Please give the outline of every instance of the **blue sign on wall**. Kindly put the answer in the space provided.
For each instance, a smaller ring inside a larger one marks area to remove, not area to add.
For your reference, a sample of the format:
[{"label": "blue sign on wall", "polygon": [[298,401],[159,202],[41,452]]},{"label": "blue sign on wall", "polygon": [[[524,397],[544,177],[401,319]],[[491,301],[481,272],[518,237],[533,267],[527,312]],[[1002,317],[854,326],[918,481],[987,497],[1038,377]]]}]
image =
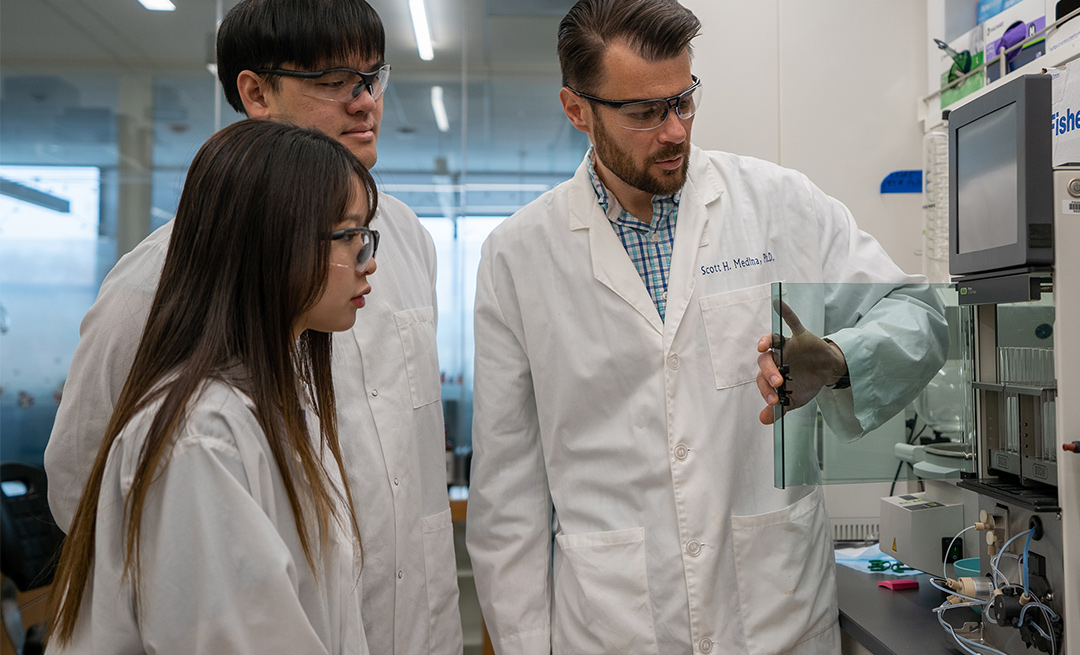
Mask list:
[{"label": "blue sign on wall", "polygon": [[922,193],[922,170],[901,170],[892,172],[881,182],[880,193]]}]

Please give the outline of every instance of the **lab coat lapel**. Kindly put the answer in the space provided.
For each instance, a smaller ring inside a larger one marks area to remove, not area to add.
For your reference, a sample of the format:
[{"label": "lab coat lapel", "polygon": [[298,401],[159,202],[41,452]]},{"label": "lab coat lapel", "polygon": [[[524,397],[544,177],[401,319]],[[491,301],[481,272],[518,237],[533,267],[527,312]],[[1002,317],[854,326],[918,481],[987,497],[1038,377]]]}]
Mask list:
[{"label": "lab coat lapel", "polygon": [[723,192],[719,176],[702,160],[705,156],[698,148],[692,148],[690,171],[680,199],[676,224],[676,233],[670,266],[665,321],[667,329],[665,342],[670,344],[688,308],[697,278],[696,272],[700,249],[708,245],[710,214],[714,220],[720,221],[719,212],[709,212],[709,205],[719,200]]},{"label": "lab coat lapel", "polygon": [[[377,209],[376,214],[372,219],[369,227],[376,230],[381,230],[383,235],[383,240],[379,243],[378,258],[377,264],[385,266],[389,261],[397,256],[398,252],[398,247],[393,238],[386,238],[385,235],[393,233],[393,228],[387,228],[386,224],[395,219],[391,216],[387,216],[389,203],[384,201],[380,197],[380,202]],[[385,195],[380,191],[380,196]]]},{"label": "lab coat lapel", "polygon": [[572,231],[589,230],[588,238],[593,275],[595,279],[609,288],[620,298],[631,305],[659,333],[663,333],[663,325],[656,308],[642,280],[624,247],[598,203],[588,175],[587,163],[583,163],[573,178],[569,192],[569,227]]}]

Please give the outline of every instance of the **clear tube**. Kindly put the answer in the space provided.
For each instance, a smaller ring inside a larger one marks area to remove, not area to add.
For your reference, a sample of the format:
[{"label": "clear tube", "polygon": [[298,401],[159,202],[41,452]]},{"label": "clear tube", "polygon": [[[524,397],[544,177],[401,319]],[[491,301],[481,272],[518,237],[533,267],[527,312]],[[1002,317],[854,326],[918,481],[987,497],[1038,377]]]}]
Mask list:
[{"label": "clear tube", "polygon": [[923,142],[923,199],[924,219],[923,242],[923,272],[931,283],[946,283],[950,282],[949,271],[949,220],[948,213],[949,191],[949,165],[948,134],[942,129],[936,129],[925,134]]}]

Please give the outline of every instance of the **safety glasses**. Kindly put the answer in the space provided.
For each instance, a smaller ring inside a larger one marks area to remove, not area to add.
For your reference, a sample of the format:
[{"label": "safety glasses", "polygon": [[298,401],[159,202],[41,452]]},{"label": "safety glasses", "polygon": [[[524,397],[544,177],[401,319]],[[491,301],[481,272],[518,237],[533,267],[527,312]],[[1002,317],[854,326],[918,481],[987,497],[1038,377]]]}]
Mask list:
[{"label": "safety glasses", "polygon": [[689,119],[695,114],[701,100],[701,81],[696,76],[692,76],[693,84],[688,88],[677,95],[665,98],[619,101],[605,99],[581,93],[568,86],[566,88],[583,99],[615,109],[615,122],[622,128],[641,131],[656,129],[664,123],[672,109],[680,119]]},{"label": "safety glasses", "polygon": [[303,94],[313,97],[349,104],[358,99],[365,89],[369,92],[373,100],[378,100],[384,94],[389,81],[390,65],[384,65],[372,72],[362,72],[354,69],[340,68],[317,71],[299,71],[287,69],[273,68],[256,69],[254,73],[285,76],[302,79],[304,85]]},{"label": "safety glasses", "polygon": [[379,235],[378,231],[364,227],[354,227],[336,230],[327,234],[324,238],[334,241],[343,241],[354,248],[358,248],[355,263],[351,265],[332,263],[332,265],[347,268],[353,268],[357,273],[364,274],[369,262],[376,254],[379,242]]}]

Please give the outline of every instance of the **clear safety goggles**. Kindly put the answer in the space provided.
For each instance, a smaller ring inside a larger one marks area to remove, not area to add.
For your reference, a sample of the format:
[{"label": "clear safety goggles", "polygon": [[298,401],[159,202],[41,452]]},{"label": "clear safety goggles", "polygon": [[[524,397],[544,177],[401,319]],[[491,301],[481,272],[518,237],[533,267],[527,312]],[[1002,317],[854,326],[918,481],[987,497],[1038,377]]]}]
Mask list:
[{"label": "clear safety goggles", "polygon": [[354,248],[358,248],[355,263],[350,265],[331,262],[332,265],[347,268],[353,268],[357,273],[364,274],[370,261],[376,254],[379,242],[379,235],[378,231],[364,227],[355,227],[336,230],[327,234],[325,238],[334,241],[343,241],[348,245]]},{"label": "clear safety goggles", "polygon": [[354,102],[367,89],[373,100],[377,100],[383,96],[389,81],[390,65],[384,65],[372,72],[362,72],[354,69],[340,68],[318,71],[300,71],[276,68],[256,69],[254,73],[277,75],[302,79],[304,88],[302,92],[309,96],[348,104]]},{"label": "clear safety goggles", "polygon": [[615,123],[626,129],[641,131],[656,129],[665,122],[672,109],[680,119],[689,119],[695,114],[701,100],[701,80],[692,75],[693,84],[681,93],[667,98],[619,101],[605,99],[581,93],[570,87],[565,87],[580,97],[595,103],[615,109]]}]

